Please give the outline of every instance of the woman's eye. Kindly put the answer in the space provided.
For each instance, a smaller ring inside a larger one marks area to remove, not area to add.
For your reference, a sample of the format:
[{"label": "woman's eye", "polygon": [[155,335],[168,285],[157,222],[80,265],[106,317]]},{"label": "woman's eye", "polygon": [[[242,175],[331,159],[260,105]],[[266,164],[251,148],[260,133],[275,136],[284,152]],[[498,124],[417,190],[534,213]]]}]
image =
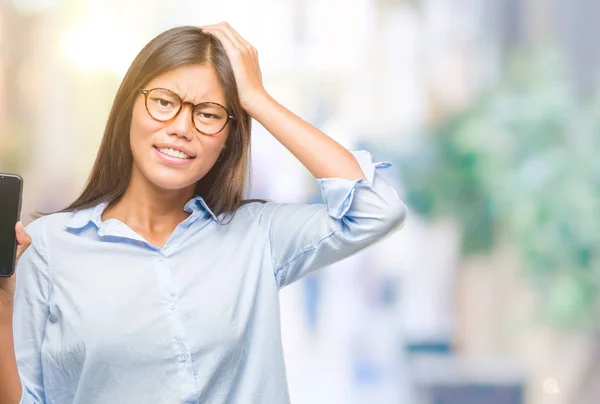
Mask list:
[{"label": "woman's eye", "polygon": [[170,101],[163,99],[159,98],[155,98],[154,100],[158,106],[163,107],[168,107],[172,106],[172,103]]},{"label": "woman's eye", "polygon": [[201,112],[196,115],[200,118],[209,119],[218,119],[218,117],[217,115],[204,112]]}]

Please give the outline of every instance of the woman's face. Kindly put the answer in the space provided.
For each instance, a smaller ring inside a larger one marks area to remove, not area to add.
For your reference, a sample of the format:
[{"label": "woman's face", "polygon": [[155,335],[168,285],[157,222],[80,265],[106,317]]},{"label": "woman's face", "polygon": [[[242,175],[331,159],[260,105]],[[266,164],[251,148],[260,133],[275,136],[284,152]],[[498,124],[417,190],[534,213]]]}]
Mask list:
[{"label": "woman's face", "polygon": [[[130,144],[133,156],[133,178],[141,176],[161,189],[176,190],[194,186],[214,165],[222,150],[229,133],[230,122],[218,135],[208,136],[198,132],[192,121],[192,108],[186,104],[175,118],[168,122],[160,122],[152,118],[146,109],[144,94],[140,94],[134,102],[130,132]],[[213,67],[204,65],[187,65],[175,69],[157,77],[145,86],[146,91],[156,88],[167,89],[180,96],[182,100],[196,104],[203,102],[211,102],[226,106],[226,100]],[[168,106],[168,101],[148,96],[148,103],[157,102],[162,109]]]}]

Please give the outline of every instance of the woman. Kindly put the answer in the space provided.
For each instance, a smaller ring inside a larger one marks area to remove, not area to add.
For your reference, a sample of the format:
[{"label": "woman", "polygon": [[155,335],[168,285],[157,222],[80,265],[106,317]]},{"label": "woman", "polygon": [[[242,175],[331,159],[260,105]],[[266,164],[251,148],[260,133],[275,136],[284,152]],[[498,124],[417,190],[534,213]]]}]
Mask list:
[{"label": "woman", "polygon": [[[81,196],[63,211],[37,219],[24,230],[20,222],[16,227],[20,255],[15,276],[0,283],[0,403],[25,403],[284,403],[289,401],[280,334],[278,289],[313,271],[367,248],[401,227],[408,211],[393,188],[375,172],[387,163],[373,163],[368,152],[350,152],[276,102],[263,88],[256,50],[226,23],[202,27],[179,27],[158,35],[135,58],[118,91],[91,176]],[[309,169],[319,182],[324,204],[286,204],[242,200],[249,163],[251,117],[257,120]]]}]

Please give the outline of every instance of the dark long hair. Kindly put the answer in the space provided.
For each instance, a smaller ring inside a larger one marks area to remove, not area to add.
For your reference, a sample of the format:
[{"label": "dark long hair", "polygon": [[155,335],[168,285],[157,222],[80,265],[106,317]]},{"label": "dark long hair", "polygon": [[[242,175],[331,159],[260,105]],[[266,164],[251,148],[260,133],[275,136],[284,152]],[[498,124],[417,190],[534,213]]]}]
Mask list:
[{"label": "dark long hair", "polygon": [[121,198],[130,181],[133,161],[129,137],[133,106],[140,89],[157,76],[184,65],[201,64],[214,67],[226,97],[227,107],[237,118],[229,123],[230,129],[226,147],[221,156],[207,174],[196,183],[195,194],[204,197],[207,204],[216,215],[223,213],[234,213],[244,202],[243,195],[249,175],[250,151],[251,117],[241,106],[232,67],[225,51],[220,42],[214,37],[193,26],[184,26],[171,29],[162,33],[150,41],[140,52],[130,66],[119,88],[110,112],[101,143],[92,171],[81,195],[61,212],[73,211],[90,207],[102,202],[116,202]]}]

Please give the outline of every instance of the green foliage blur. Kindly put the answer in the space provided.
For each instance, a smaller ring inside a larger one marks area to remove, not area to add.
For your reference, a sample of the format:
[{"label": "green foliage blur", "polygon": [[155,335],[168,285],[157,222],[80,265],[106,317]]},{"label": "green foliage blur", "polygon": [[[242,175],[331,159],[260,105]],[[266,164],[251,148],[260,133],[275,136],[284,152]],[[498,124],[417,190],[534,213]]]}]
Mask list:
[{"label": "green foliage blur", "polygon": [[561,59],[555,55],[514,55],[499,85],[484,94],[466,110],[451,118],[433,130],[421,150],[416,155],[397,157],[407,189],[406,199],[412,211],[430,218],[453,216],[461,222],[463,231],[463,254],[486,253],[501,241],[507,241],[516,247],[526,264],[528,278],[540,297],[541,318],[560,328],[597,328],[600,299],[600,98],[582,101],[576,99],[562,73]]}]

